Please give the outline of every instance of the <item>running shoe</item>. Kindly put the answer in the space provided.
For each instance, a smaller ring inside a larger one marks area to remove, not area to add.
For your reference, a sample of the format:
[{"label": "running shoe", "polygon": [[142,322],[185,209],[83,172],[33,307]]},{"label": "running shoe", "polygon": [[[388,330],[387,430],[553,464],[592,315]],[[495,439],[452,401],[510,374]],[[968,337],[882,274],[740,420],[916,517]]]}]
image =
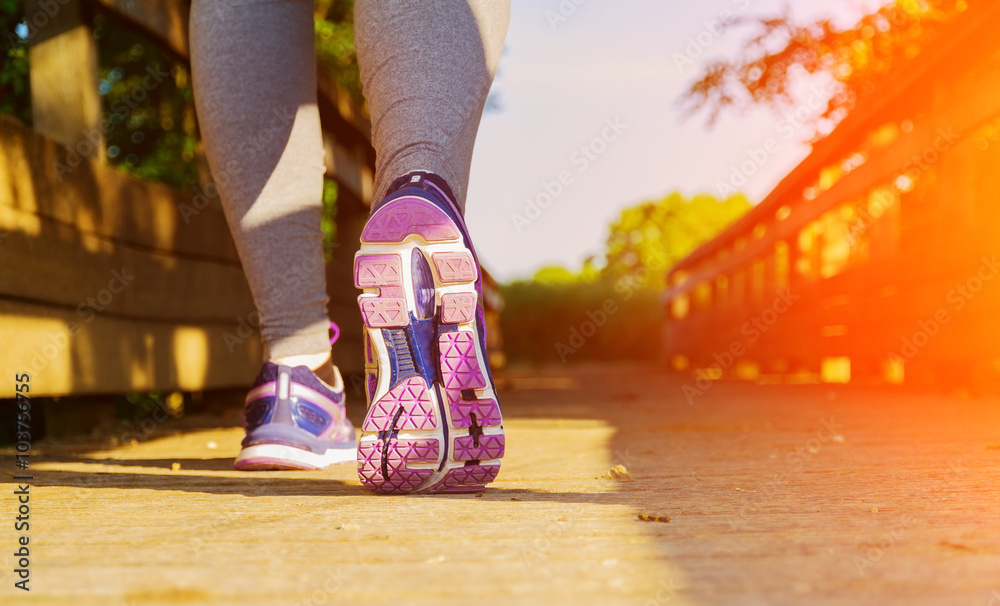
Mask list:
[{"label": "running shoe", "polygon": [[[322,381],[306,366],[289,367],[269,361],[263,365],[246,398],[243,421],[246,436],[242,442],[242,450],[234,462],[235,468],[241,470],[317,470],[336,464],[355,460],[357,444],[354,428],[346,416],[344,385],[339,370],[335,369],[337,380],[335,385],[328,385]],[[336,333],[331,340],[331,346],[340,332],[332,322],[331,327]]]},{"label": "running shoe", "polygon": [[363,291],[358,300],[365,327],[366,392],[368,407],[357,454],[359,476],[363,485],[379,493],[459,492],[480,490],[497,476],[505,446],[501,414],[486,354],[480,267],[462,217],[444,180],[430,173],[415,172],[396,180],[385,198],[375,206],[361,236],[361,247],[355,258],[354,284]]}]

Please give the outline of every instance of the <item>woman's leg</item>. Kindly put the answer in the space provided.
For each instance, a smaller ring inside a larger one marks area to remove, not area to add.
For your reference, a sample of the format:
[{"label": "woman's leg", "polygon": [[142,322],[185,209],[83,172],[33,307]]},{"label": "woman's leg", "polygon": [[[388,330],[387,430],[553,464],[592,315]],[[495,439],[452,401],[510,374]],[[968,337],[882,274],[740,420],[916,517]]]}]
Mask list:
[{"label": "woman's leg", "polygon": [[303,363],[315,369],[329,354],[327,303],[321,227],[324,156],[316,97],[313,7],[312,0],[195,0],[191,8],[190,38],[195,99],[207,155],[260,318],[265,359]]},{"label": "woman's leg", "polygon": [[473,147],[485,101],[498,65],[509,20],[509,0],[357,0],[355,7],[355,37],[365,95],[373,121],[373,141],[377,159],[375,193],[376,201],[384,196],[393,180],[412,171],[423,170],[437,174],[450,185],[460,209],[464,209]]},{"label": "woman's leg", "polygon": [[313,9],[313,0],[194,0],[191,12],[191,51],[196,104],[209,161],[260,318],[266,360],[248,394],[244,414],[245,437],[234,465],[239,469],[317,469],[356,459],[355,430],[345,415],[343,381],[331,363],[321,225],[324,158],[316,96]]},{"label": "woman's leg", "polygon": [[504,451],[502,419],[486,356],[480,269],[462,216],[474,141],[483,107],[501,52],[509,14],[506,0],[359,0],[355,6],[356,39],[364,89],[371,113],[377,161],[375,205],[361,237],[362,245],[355,259],[355,284],[365,291],[358,299],[365,325],[368,409],[358,450],[359,476],[363,484],[378,493],[475,490],[496,478]]}]

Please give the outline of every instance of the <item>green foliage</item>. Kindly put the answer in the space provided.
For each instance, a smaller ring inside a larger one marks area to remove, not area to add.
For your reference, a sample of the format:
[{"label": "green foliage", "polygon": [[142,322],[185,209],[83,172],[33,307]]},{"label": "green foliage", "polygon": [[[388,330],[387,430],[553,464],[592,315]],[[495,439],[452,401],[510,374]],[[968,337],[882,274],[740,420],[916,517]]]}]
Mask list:
[{"label": "green foliage", "polygon": [[559,284],[522,281],[500,286],[505,305],[501,319],[505,354],[512,363],[577,362],[591,360],[632,360],[655,359],[661,349],[659,336],[663,318],[663,309],[657,292],[634,283],[630,277],[617,280],[602,279]]},{"label": "green foliage", "polygon": [[32,125],[30,94],[30,83],[28,73],[28,46],[18,33],[18,25],[24,21],[24,2],[20,0],[0,0],[0,34],[3,38],[3,62],[0,68],[0,114],[9,115],[17,118],[27,125]]},{"label": "green foliage", "polygon": [[709,61],[680,101],[688,115],[702,110],[708,113],[708,124],[713,124],[720,114],[727,109],[740,109],[753,104],[769,105],[780,111],[796,102],[792,90],[796,73],[829,74],[838,84],[838,89],[830,99],[821,118],[829,126],[840,120],[860,98],[874,90],[876,85],[895,67],[933,45],[944,26],[968,8],[966,0],[895,0],[864,16],[852,26],[841,28],[829,19],[803,24],[794,22],[788,11],[773,17],[752,16],[732,20],[733,25],[749,25],[754,31],[734,58]]},{"label": "green foliage", "polygon": [[364,101],[354,42],[353,16],[354,0],[317,0],[315,17],[316,49],[317,58],[329,71],[334,81],[340,89],[348,93],[358,105],[363,106]]},{"label": "green foliage", "polygon": [[94,37],[98,40],[99,88],[104,104],[102,122],[109,164],[138,177],[189,190],[198,185],[198,171],[195,156],[197,133],[192,90],[188,69],[165,50],[151,43],[139,34],[98,13],[95,19]]},{"label": "green foliage", "polygon": [[323,201],[323,214],[321,220],[321,227],[324,235],[323,244],[324,257],[326,262],[332,261],[335,253],[336,244],[336,223],[335,223],[338,188],[337,183],[330,179],[324,178]]},{"label": "green foliage", "polygon": [[543,285],[561,285],[574,284],[583,281],[581,275],[561,266],[552,265],[544,267],[536,271],[532,280],[535,283]]},{"label": "green foliage", "polygon": [[[155,44],[138,31],[97,11],[94,23],[94,35],[98,42],[99,90],[103,100],[102,122],[108,163],[137,177],[162,183],[184,190],[191,190],[198,185],[198,166],[195,158],[198,136],[189,69],[166,49]],[[361,106],[363,101],[353,38],[353,0],[316,0],[316,50],[319,61],[328,68],[336,84]],[[31,125],[30,81],[28,74],[28,42],[17,33],[25,33],[23,0],[0,0],[0,30],[5,42],[2,67],[0,71],[0,113],[14,116]],[[335,232],[334,220],[337,191],[335,182],[326,181],[323,194],[324,214],[323,222],[324,246],[328,259],[332,254]]]},{"label": "green foliage", "polygon": [[605,266],[599,270],[589,258],[578,273],[556,265],[542,268],[529,281],[517,281],[500,287],[506,305],[501,318],[505,353],[512,362],[566,362],[590,360],[651,360],[659,357],[664,309],[661,299],[667,270],[701,244],[713,237],[752,207],[742,195],[719,200],[709,195],[697,195],[687,199],[676,192],[656,201],[646,202],[623,210],[617,220],[610,225]]},{"label": "green foliage", "polygon": [[710,195],[700,194],[688,199],[675,192],[658,201],[646,202],[624,209],[616,222],[612,223],[607,243],[605,273],[613,278],[650,274],[648,288],[663,289],[666,270],[689,254],[699,245],[708,240],[749,210],[752,206],[743,195],[736,195],[720,200]]}]

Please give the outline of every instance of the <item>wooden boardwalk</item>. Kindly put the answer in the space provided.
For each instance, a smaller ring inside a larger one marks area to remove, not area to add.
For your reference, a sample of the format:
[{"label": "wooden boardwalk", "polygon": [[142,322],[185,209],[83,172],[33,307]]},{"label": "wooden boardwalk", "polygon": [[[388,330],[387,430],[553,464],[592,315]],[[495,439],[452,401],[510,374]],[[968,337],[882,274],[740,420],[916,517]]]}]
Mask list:
[{"label": "wooden boardwalk", "polygon": [[[629,368],[591,367],[509,372],[501,379],[509,452],[498,482],[480,495],[375,498],[358,485],[351,465],[319,473],[239,473],[230,468],[242,434],[236,417],[196,418],[160,425],[152,437],[135,445],[39,444],[32,460],[32,592],[13,589],[13,524],[3,521],[0,603],[119,606],[167,604],[739,604],[933,604],[991,606],[1000,605],[1000,400],[916,395],[893,390],[844,386],[761,386],[719,382],[689,404],[682,393],[683,378]],[[11,450],[1,458],[5,516],[14,517]],[[609,469],[620,464],[635,478],[609,479]],[[641,521],[641,514],[671,518],[669,522]]]}]

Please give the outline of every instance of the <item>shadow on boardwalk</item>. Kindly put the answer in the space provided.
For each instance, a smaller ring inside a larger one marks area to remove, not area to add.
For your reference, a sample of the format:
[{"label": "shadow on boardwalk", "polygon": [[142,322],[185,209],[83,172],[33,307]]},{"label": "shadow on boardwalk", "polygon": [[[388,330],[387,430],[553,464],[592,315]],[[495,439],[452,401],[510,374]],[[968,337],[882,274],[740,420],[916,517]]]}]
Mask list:
[{"label": "shadow on boardwalk", "polygon": [[[1000,604],[1000,402],[848,386],[765,386],[719,382],[689,403],[682,389],[686,379],[632,366],[510,370],[501,381],[509,451],[498,483],[481,494],[379,498],[360,488],[350,465],[316,473],[240,473],[230,467],[242,433],[232,420],[189,419],[172,428],[176,433],[118,449],[51,447],[47,456],[32,458],[38,522],[33,598],[42,603],[108,604],[108,598],[141,603],[281,604],[392,603],[422,604],[463,603],[474,594],[476,603],[669,604]],[[623,464],[635,479],[610,479],[608,470]],[[669,523],[640,521],[640,513],[670,519]]]}]

